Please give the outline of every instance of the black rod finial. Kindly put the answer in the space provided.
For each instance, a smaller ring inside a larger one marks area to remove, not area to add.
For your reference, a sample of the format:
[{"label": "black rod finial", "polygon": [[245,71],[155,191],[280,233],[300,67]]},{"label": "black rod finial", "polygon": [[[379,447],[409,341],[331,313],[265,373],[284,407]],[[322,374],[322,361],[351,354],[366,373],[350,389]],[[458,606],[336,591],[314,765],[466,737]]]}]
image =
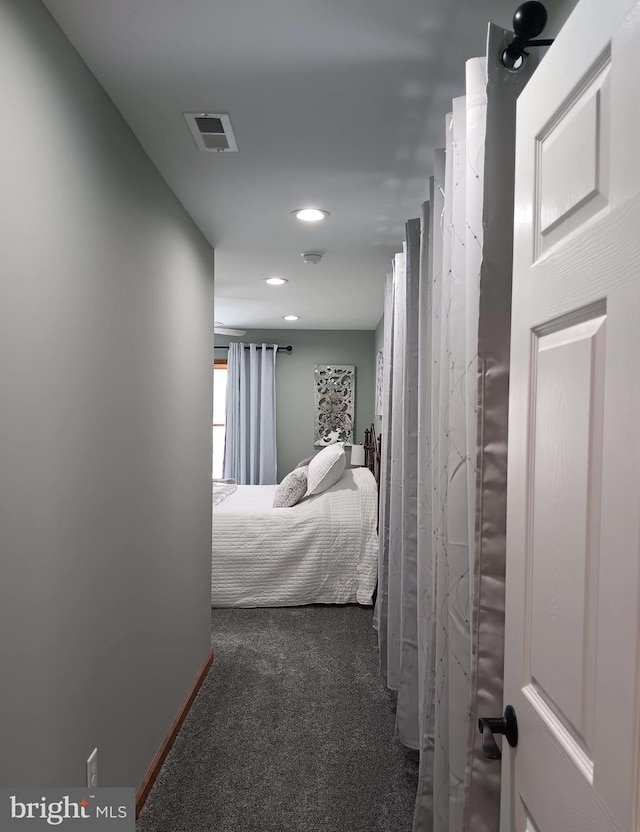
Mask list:
[{"label": "black rod finial", "polygon": [[502,63],[507,69],[517,71],[524,65],[525,58],[528,54],[525,50],[529,47],[549,46],[553,40],[534,40],[537,36],[541,34],[546,25],[548,17],[545,6],[537,0],[529,0],[518,7],[514,15],[513,24],[515,36],[510,44],[503,52],[501,56]]},{"label": "black rod finial", "polygon": [[517,8],[513,20],[513,28],[516,35],[524,41],[529,41],[535,38],[542,33],[547,23],[548,17],[545,6],[537,0],[529,0]]}]

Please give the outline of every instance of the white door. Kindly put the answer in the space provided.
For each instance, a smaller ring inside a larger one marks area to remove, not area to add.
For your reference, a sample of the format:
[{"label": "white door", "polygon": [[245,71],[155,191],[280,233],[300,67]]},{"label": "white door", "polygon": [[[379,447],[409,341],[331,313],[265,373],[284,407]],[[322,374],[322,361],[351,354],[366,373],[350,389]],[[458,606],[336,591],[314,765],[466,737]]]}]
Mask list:
[{"label": "white door", "polygon": [[629,832],[638,830],[639,759],[640,459],[640,0],[582,0],[519,99],[518,110],[508,486],[505,703],[515,707],[520,735],[514,750],[503,740],[501,832]]}]

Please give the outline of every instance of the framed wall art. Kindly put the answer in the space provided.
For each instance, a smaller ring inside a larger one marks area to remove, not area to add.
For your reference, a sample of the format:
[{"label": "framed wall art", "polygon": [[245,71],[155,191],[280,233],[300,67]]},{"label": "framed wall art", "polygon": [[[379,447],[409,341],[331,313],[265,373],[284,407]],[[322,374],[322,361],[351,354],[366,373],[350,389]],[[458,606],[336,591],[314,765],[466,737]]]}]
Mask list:
[{"label": "framed wall art", "polygon": [[339,441],[352,446],[353,439],[355,412],[355,365],[317,365],[315,369],[315,396],[316,412],[314,434],[314,446],[324,446]]}]

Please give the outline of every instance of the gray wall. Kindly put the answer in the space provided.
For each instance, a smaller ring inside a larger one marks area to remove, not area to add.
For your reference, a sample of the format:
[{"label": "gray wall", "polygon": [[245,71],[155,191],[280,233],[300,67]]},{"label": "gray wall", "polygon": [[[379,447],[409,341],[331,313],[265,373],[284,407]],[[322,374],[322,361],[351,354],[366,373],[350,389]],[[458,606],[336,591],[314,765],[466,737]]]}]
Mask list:
[{"label": "gray wall", "polygon": [[98,746],[100,786],[138,786],[209,649],[211,525],[210,454],[213,253],[157,172],[114,107],[38,0],[0,0],[0,79],[2,110],[0,141],[0,615],[0,786],[84,786],[86,758]]},{"label": "gray wall", "polygon": [[[294,346],[291,354],[279,353],[276,364],[276,387],[278,474],[279,481],[302,459],[319,451],[313,444],[315,404],[314,399],[314,368],[316,364],[354,364],[356,368],[356,442],[361,443],[364,438],[364,430],[372,423],[374,408],[374,331],[316,330],[248,330],[242,339],[216,336],[215,344],[227,344],[232,340],[259,343],[274,343]],[[226,352],[216,350],[216,357],[224,357]]]}]

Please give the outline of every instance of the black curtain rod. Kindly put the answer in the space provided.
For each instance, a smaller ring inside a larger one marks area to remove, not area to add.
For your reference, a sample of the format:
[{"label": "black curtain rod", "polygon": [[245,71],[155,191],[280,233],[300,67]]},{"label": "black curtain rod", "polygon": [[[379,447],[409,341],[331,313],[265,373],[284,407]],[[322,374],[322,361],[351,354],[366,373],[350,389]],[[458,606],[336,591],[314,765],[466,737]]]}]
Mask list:
[{"label": "black curtain rod", "polygon": [[[290,345],[286,346],[278,346],[277,349],[278,352],[282,352],[280,351],[291,353],[294,348]],[[213,345],[215,350],[227,350],[228,352],[229,347],[228,345],[224,346],[217,346]],[[273,349],[273,346],[266,345],[266,349]],[[257,349],[262,349],[262,345],[257,345]],[[249,346],[245,346],[244,349],[249,349]]]}]

